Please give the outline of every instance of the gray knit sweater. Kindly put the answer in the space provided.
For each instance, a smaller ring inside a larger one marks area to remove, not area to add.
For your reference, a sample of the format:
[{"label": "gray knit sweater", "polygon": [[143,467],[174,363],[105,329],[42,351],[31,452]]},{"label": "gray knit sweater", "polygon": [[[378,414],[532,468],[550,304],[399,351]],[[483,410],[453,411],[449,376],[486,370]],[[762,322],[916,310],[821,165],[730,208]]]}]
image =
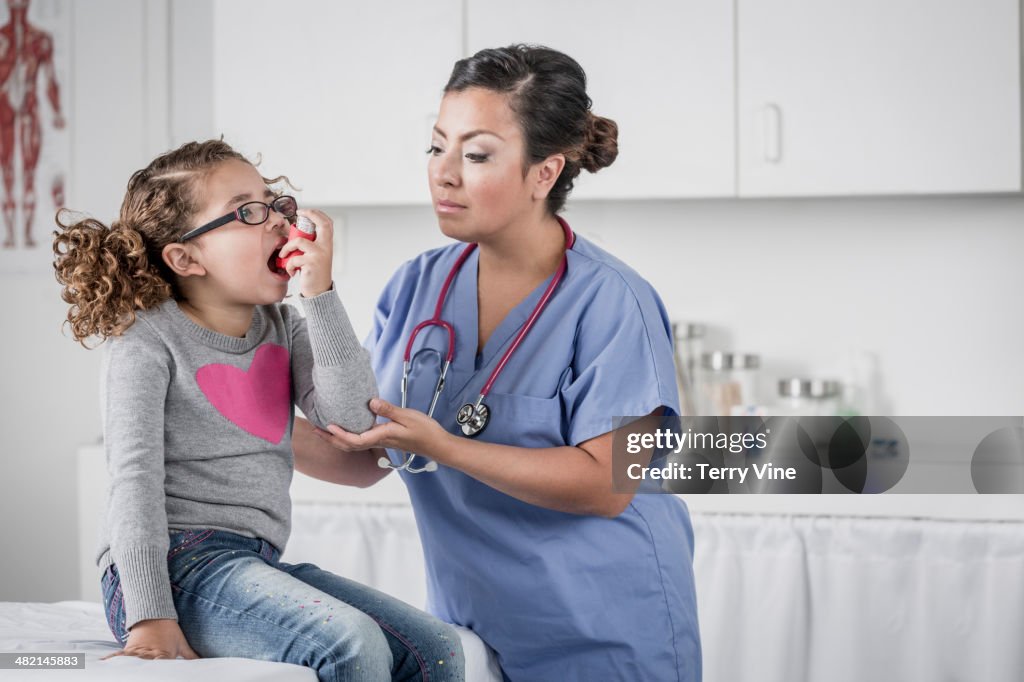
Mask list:
[{"label": "gray knit sweater", "polygon": [[356,433],[368,429],[375,420],[366,403],[377,391],[367,352],[361,347],[335,290],[302,301],[306,319],[290,306],[279,304],[257,307],[245,338],[225,336],[193,323],[171,299],[155,309],[139,313],[137,321],[120,337],[109,338],[102,366],[101,393],[109,491],[97,560],[102,571],[114,562],[121,577],[127,628],[144,619],[176,618],[168,574],[169,529],[212,528],[263,539],[283,551],[289,535],[291,513],[289,493],[293,464],[291,439],[295,404],[316,425],[337,424]]}]

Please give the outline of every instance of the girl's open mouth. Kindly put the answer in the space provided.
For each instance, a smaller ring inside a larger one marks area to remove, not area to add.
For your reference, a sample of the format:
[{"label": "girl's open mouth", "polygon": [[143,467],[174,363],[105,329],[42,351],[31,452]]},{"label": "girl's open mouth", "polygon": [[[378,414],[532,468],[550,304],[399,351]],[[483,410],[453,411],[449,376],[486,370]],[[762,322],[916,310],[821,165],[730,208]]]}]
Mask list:
[{"label": "girl's open mouth", "polygon": [[268,259],[267,264],[269,270],[276,275],[287,277],[290,277],[285,269],[278,266],[278,260],[281,248],[284,244],[282,243],[275,248]]}]

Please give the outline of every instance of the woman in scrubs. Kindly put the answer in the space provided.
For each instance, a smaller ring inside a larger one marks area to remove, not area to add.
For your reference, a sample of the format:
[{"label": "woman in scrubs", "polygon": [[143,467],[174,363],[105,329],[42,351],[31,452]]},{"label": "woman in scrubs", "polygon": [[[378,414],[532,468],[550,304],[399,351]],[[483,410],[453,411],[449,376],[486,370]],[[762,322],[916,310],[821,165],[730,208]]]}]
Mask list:
[{"label": "woman in scrubs", "polygon": [[[612,430],[615,416],[679,413],[669,328],[664,307],[654,289],[628,266],[579,236],[567,250],[567,233],[557,217],[581,169],[593,172],[611,163],[617,155],[616,123],[591,113],[584,72],[576,62],[558,51],[522,45],[482,51],[456,64],[444,94],[429,153],[429,182],[439,225],[445,236],[479,245],[456,270],[463,243],[426,252],[401,266],[381,294],[368,344],[383,398],[370,403],[382,422],[362,435],[296,426],[296,467],[307,474],[341,483],[368,486],[391,471],[377,465],[385,450],[392,464],[401,464],[406,452],[416,453],[415,469],[429,458],[440,464],[435,472],[400,473],[408,486],[424,549],[428,578],[428,609],[441,619],[471,628],[495,650],[507,680],[700,680],[701,658],[692,567],[692,532],[686,506],[672,495],[614,493],[612,489]],[[455,418],[461,406],[476,399],[559,270],[565,257],[566,273],[484,398],[491,417],[479,436],[466,438]],[[406,409],[400,409],[403,355],[413,328],[433,316],[444,281],[455,272],[439,316],[455,327],[455,354],[432,419],[426,415],[448,347],[448,336],[440,326],[427,327],[415,338]]]}]

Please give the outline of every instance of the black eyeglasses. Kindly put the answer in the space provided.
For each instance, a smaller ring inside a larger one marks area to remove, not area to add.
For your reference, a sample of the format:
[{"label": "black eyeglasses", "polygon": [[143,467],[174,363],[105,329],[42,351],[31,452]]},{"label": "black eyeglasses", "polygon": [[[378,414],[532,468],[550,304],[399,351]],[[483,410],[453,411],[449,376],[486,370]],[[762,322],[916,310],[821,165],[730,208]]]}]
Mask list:
[{"label": "black eyeglasses", "polygon": [[268,220],[271,209],[291,220],[295,217],[297,210],[297,203],[295,198],[287,195],[283,195],[276,198],[269,204],[258,200],[245,203],[232,212],[185,233],[178,241],[182,242],[192,239],[218,227],[237,220],[248,225],[261,225]]}]

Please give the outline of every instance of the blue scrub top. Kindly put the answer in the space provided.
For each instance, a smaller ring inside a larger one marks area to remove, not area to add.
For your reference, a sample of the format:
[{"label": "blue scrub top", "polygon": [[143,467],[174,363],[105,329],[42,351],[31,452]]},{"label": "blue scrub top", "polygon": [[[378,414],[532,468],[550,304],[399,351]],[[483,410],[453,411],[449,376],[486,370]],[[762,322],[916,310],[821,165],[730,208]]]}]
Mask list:
[{"label": "blue scrub top", "polygon": [[[625,512],[613,519],[552,511],[516,499],[443,464],[435,473],[402,474],[411,496],[424,549],[428,586],[428,610],[443,620],[471,628],[497,652],[503,672],[510,680],[673,680],[695,682],[701,679],[701,657],[692,564],[693,535],[686,506],[673,495],[637,494]],[[562,282],[484,400],[493,413],[479,440],[534,449],[577,444],[613,430],[613,416],[647,414],[662,406],[679,413],[668,318],[656,291],[631,268],[578,235]],[[403,352],[413,326],[431,317],[444,280],[465,244],[455,244],[422,254],[402,266],[390,280],[377,305],[373,330],[367,340],[382,398],[399,405]],[[544,282],[502,321],[477,356],[477,249],[464,264],[450,290],[441,315],[456,328],[456,354],[434,416],[449,432],[460,433],[454,416],[461,405],[474,399],[548,285]],[[409,406],[426,412],[447,346],[446,333],[433,326],[417,336],[409,390]],[[388,450],[393,462],[401,461],[401,452]]]}]

